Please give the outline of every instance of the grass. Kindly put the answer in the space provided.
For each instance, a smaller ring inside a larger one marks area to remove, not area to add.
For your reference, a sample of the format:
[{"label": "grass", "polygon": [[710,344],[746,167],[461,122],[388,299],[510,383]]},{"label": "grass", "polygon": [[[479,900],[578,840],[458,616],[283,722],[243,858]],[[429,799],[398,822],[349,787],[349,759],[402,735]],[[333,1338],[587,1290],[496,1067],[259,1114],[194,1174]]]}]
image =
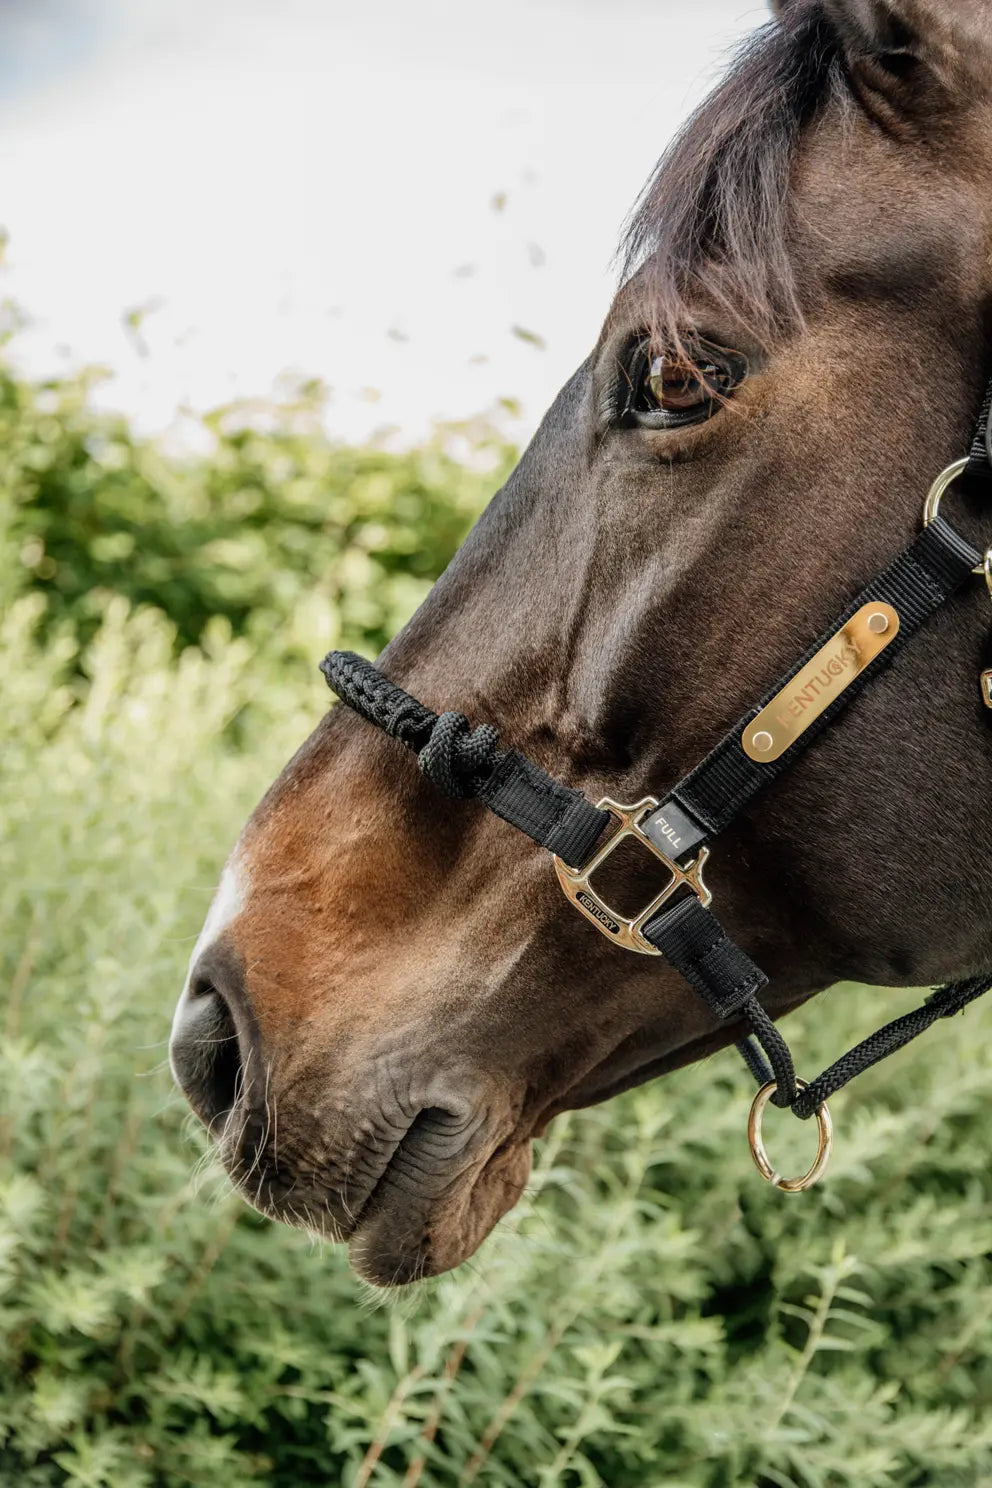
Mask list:
[{"label": "grass", "polygon": [[[317,675],[285,667],[214,626],[204,648],[175,656],[163,617],[113,603],[78,672],[68,631],[36,642],[37,601],[12,603],[0,628],[4,704],[0,720],[0,906],[5,1004],[0,1014],[0,1485],[117,1488],[240,1485],[453,1488],[457,1485],[606,1485],[610,1488],[969,1488],[992,1479],[992,1282],[987,1104],[992,1082],[991,1009],[979,1005],[862,1080],[835,1102],[836,1154],[827,1183],[793,1199],[762,1186],[750,1166],[743,1133],[750,1088],[732,1052],[556,1124],[540,1147],[529,1195],[467,1268],[390,1302],[363,1292],[339,1252],[260,1219],[231,1194],[167,1073],[164,1044],[187,958],[226,852],[251,806],[327,703]],[[814,1070],[912,998],[844,986],[790,1024],[802,1069]],[[785,1143],[771,1113],[769,1141]]]}]

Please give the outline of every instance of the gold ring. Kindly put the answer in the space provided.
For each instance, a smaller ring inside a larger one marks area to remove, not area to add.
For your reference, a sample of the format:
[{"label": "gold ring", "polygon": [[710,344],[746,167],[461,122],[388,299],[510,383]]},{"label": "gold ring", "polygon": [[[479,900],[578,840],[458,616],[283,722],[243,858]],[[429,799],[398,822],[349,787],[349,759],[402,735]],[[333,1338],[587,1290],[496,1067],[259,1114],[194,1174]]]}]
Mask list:
[{"label": "gold ring", "polygon": [[[965,470],[970,462],[968,456],[957,460],[947,467],[936,479],[930,489],[925,501],[922,527],[927,528],[937,518],[942,498],[950,486]],[[987,561],[972,569],[973,574],[980,575],[984,572],[988,578]]]},{"label": "gold ring", "polygon": [[992,546],[986,550],[983,563],[983,568],[987,587],[992,597]]},{"label": "gold ring", "polygon": [[[770,1164],[762,1137],[762,1121],[765,1108],[777,1088],[776,1081],[770,1081],[760,1088],[753,1100],[748,1118],[748,1140],[755,1165],[763,1178],[785,1192],[794,1193],[802,1192],[814,1185],[825,1171],[831,1154],[833,1129],[830,1115],[825,1102],[814,1111],[818,1132],[818,1149],[813,1164],[803,1176],[790,1179],[783,1178]],[[807,1089],[807,1083],[797,1079],[797,1089]]]}]

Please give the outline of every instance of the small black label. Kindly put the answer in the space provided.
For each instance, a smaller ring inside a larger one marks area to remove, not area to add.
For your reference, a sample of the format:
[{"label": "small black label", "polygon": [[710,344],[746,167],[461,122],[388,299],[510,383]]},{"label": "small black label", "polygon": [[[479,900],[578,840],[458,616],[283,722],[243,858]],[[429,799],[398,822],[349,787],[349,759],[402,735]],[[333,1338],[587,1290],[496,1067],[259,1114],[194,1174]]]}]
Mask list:
[{"label": "small black label", "polygon": [[605,928],[614,935],[619,934],[621,925],[610,916],[593,900],[583,892],[578,892],[576,901]]},{"label": "small black label", "polygon": [[641,822],[641,830],[662,853],[672,861],[676,861],[695,848],[702,839],[702,832],[683,810],[673,801],[668,801]]}]

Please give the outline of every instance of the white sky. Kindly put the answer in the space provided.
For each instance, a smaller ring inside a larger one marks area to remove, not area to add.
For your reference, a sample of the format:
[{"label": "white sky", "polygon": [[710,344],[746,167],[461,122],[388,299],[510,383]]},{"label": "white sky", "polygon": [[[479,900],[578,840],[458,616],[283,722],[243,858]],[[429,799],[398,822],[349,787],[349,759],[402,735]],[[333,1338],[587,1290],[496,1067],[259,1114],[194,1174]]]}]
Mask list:
[{"label": "white sky", "polygon": [[[331,428],[351,440],[387,425],[414,439],[434,421],[486,411],[502,395],[521,400],[526,434],[592,344],[616,282],[612,258],[622,221],[673,130],[713,81],[734,42],[767,15],[755,0],[524,0],[482,6],[469,0],[23,0],[0,0],[0,219],[11,235],[4,285],[32,317],[19,357],[35,371],[96,360],[116,373],[101,399],[135,414],[145,429],[167,428],[181,406],[205,409],[234,396],[264,394],[287,372],[321,376],[332,386]],[[124,327],[124,314],[149,305],[138,339]],[[514,336],[515,325],[542,337],[544,350]]]}]

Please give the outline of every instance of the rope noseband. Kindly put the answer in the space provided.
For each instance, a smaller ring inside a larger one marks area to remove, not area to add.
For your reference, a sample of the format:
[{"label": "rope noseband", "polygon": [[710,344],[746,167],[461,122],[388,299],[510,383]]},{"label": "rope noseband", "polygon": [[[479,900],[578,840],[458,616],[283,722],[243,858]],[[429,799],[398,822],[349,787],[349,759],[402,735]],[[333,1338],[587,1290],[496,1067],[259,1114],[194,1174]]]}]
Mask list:
[{"label": "rope noseband", "polygon": [[499,733],[488,723],[473,730],[465,716],[454,711],[438,715],[385,678],[370,663],[352,652],[331,652],[320,665],[329,686],[360,715],[412,749],[426,778],[442,793],[458,800],[478,796],[486,779],[490,777],[497,764]]},{"label": "rope noseband", "polygon": [[[968,457],[941,474],[928,497],[922,530],[910,545],[855,598],[837,621],[661,802],[652,796],[629,808],[606,798],[596,806],[514,750],[500,751],[498,730],[487,723],[474,728],[460,712],[434,713],[353,652],[331,652],[320,665],[328,684],[345,704],[416,752],[422,773],[440,792],[455,799],[476,799],[552,853],[559,881],[568,898],[607,938],[642,954],[662,955],[675,966],[721,1021],[743,1022],[750,1033],[737,1045],[759,1085],[748,1124],[752,1151],[761,1175],[787,1191],[800,1191],[819,1179],[830,1153],[831,1127],[825,1101],[848,1082],[921,1034],[939,1018],[953,1015],[992,988],[992,973],[942,987],[920,1007],[876,1031],[808,1084],[797,1079],[787,1043],[759,999],[768,979],[714,917],[702,875],[710,840],[724,830],[759,791],[780,775],[868,682],[886,667],[931,616],[975,573],[992,572],[992,549],[983,558],[939,513],[939,498],[958,477],[992,479],[992,384],[990,380]],[[627,920],[599,897],[589,879],[616,847],[631,837],[669,869],[670,882],[639,915]],[[819,1125],[817,1160],[802,1178],[784,1179],[770,1166],[761,1137],[761,1114],[769,1101]],[[782,699],[800,700],[798,727]]]}]

